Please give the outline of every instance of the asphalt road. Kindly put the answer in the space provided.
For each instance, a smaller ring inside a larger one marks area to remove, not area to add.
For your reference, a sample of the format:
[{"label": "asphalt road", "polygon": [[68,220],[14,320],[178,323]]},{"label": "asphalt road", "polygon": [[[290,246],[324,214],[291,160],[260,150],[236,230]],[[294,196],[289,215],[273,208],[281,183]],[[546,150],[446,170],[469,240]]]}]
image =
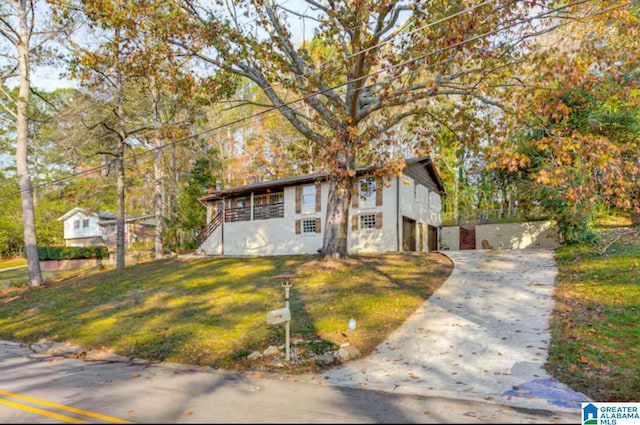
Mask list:
[{"label": "asphalt road", "polygon": [[5,423],[579,423],[579,412],[554,412],[503,406],[489,401],[485,403],[449,397],[430,397],[334,386],[317,376],[285,376],[197,369],[182,365],[157,364],[147,365],[118,362],[90,361],[34,353],[26,346],[0,341],[0,422]]}]

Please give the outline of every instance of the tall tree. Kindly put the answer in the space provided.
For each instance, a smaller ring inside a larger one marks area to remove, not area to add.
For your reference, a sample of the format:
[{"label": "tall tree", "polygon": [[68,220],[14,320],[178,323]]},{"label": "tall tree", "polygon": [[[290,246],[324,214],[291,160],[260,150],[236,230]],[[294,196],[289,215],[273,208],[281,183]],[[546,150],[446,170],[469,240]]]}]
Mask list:
[{"label": "tall tree", "polygon": [[526,107],[520,108],[518,128],[493,149],[491,166],[519,176],[526,184],[528,197],[540,202],[558,223],[560,235],[565,243],[597,242],[599,236],[589,228],[595,207],[600,201],[623,209],[640,212],[640,105],[637,93],[640,85],[640,57],[634,53],[640,51],[640,2],[621,3],[602,1],[593,1],[573,6],[578,14],[591,16],[588,20],[572,21],[560,31],[541,39],[533,61],[523,68],[517,83],[504,89]]},{"label": "tall tree", "polygon": [[[459,109],[472,108],[480,114],[483,107],[500,108],[498,83],[510,77],[510,66],[522,60],[528,42],[556,10],[547,10],[547,2],[478,1],[474,2],[409,2],[388,0],[336,1],[323,2],[306,0],[305,4],[312,12],[305,14],[301,8],[293,10],[272,0],[226,2],[224,6],[207,6],[209,2],[182,0],[184,18],[179,20],[172,41],[213,68],[226,70],[251,80],[261,88],[269,102],[268,106],[279,110],[294,127],[312,143],[330,175],[327,211],[322,252],[326,255],[347,255],[347,218],[356,167],[362,165],[384,165],[378,172],[382,174],[399,174],[403,166],[402,150],[395,129],[408,117],[421,116],[427,123],[439,114],[438,99],[454,99]],[[302,19],[315,25],[312,43],[295,37],[289,23]],[[533,6],[540,12],[533,16]],[[303,102],[308,110],[299,107]]]},{"label": "tall tree", "polygon": [[[163,178],[161,166],[162,150],[169,141],[166,136],[177,136],[175,118],[178,105],[185,106],[187,100],[200,100],[204,97],[210,101],[232,85],[222,84],[212,72],[196,77],[194,70],[182,69],[184,61],[175,55],[175,47],[165,42],[171,33],[178,12],[171,1],[159,1],[107,0],[85,1],[77,0],[77,8],[83,11],[88,20],[88,26],[94,30],[100,41],[95,49],[79,46],[78,59],[75,63],[76,75],[88,82],[104,84],[111,89],[110,98],[114,120],[114,126],[106,126],[118,141],[118,148],[115,152],[119,170],[117,179],[118,201],[117,269],[124,267],[124,206],[125,202],[124,171],[125,152],[131,147],[131,143],[152,139],[155,151],[154,186],[156,225],[156,256],[161,257],[163,249],[162,244]],[[136,110],[130,106],[136,102]]]},{"label": "tall tree", "polygon": [[[42,58],[45,45],[69,26],[57,26],[57,21],[45,15],[46,3],[33,0],[6,0],[0,6],[0,36],[1,44],[0,57],[5,59],[5,65],[0,74],[0,93],[7,98],[8,103],[1,103],[8,114],[3,117],[4,122],[15,129],[16,143],[16,163],[19,189],[20,187],[25,251],[28,263],[29,283],[31,287],[40,286],[43,281],[38,258],[34,203],[31,180],[28,167],[29,123],[28,115],[29,103],[32,90],[30,76],[33,61]],[[4,89],[7,79],[18,76],[18,97],[14,100]]]}]

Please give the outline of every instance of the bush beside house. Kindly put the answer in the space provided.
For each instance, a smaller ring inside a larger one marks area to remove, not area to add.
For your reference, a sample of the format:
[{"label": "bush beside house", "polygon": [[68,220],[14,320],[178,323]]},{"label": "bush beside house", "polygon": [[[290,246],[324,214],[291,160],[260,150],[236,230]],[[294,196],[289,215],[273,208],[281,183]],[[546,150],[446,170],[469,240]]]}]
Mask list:
[{"label": "bush beside house", "polygon": [[50,247],[38,247],[38,252],[40,261],[53,260],[91,259],[104,259],[109,257],[109,249],[105,246],[70,247],[52,246]]},{"label": "bush beside house", "polygon": [[73,269],[91,266],[97,266],[102,265],[102,259],[109,259],[109,252],[108,247],[103,246],[70,247],[54,246],[49,247],[38,247],[38,251],[41,268],[43,270],[60,270]]}]

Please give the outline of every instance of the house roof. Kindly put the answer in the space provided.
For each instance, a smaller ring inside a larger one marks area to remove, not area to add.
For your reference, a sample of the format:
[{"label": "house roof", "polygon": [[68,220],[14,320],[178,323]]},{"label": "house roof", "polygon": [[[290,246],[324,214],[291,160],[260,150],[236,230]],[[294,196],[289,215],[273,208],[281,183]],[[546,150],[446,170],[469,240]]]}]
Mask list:
[{"label": "house roof", "polygon": [[[115,224],[117,220],[117,215],[112,213],[106,212],[97,212],[100,219],[99,224]],[[125,215],[125,222],[142,221],[147,220],[146,224],[155,224],[150,222],[155,220],[155,215],[145,215],[135,216]]]},{"label": "house roof", "polygon": [[[85,208],[77,207],[74,208],[57,219],[57,221],[64,221],[72,217],[77,213],[81,212],[87,215],[96,215],[99,220],[99,224],[107,224],[116,222],[117,216],[115,213],[105,211],[91,212]],[[143,215],[137,216],[125,215],[125,221],[128,222],[142,220],[152,218],[155,216],[153,215]]]},{"label": "house roof", "polygon": [[76,214],[80,212],[85,213],[86,215],[87,211],[85,208],[75,207],[57,219],[57,221],[64,221]]},{"label": "house roof", "polygon": [[[289,186],[304,184],[325,180],[329,177],[329,173],[323,172],[266,181],[258,182],[246,185],[214,191],[210,190],[209,194],[198,199],[202,202],[217,200],[230,196],[235,195],[247,194],[258,190],[275,189],[283,188]],[[424,165],[433,179],[441,193],[445,194],[446,190],[437,170],[429,157],[410,158],[405,161],[407,165],[416,163],[420,163]],[[368,165],[367,167],[360,167],[356,169],[356,175],[361,175],[373,170],[377,167]]]}]

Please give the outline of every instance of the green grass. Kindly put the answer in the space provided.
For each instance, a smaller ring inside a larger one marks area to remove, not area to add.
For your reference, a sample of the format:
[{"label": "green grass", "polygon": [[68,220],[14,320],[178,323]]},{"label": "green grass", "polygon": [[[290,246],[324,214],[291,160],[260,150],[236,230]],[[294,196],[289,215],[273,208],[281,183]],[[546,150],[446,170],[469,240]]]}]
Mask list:
[{"label": "green grass", "polygon": [[[0,269],[0,290],[13,287],[19,287],[28,285],[28,270],[25,266],[20,269],[4,270]],[[43,279],[46,281],[53,282],[74,277],[98,272],[98,268],[86,268],[78,270],[44,271],[42,273]]]},{"label": "green grass", "polygon": [[[266,312],[283,307],[285,292],[273,276],[285,272],[296,272],[301,275],[291,290],[292,336],[315,342],[308,349],[314,350],[323,345],[328,348],[347,341],[356,346],[366,355],[413,312],[451,273],[451,261],[438,254],[389,254],[356,257],[340,261],[317,261],[315,256],[299,256],[232,259],[228,258],[184,260],[168,259],[132,266],[119,273],[113,270],[99,273],[93,271],[37,289],[16,288],[0,291],[0,338],[32,342],[43,338],[74,343],[89,348],[109,347],[121,354],[151,359],[228,368],[247,367],[246,355],[253,350],[284,344],[284,325],[270,326],[266,324]],[[348,320],[353,317],[357,320],[357,329],[348,335]]]},{"label": "green grass", "polygon": [[640,237],[625,236],[609,247],[604,255],[599,255],[607,242],[614,240],[610,237],[597,247],[580,246],[559,248],[556,252],[559,270],[556,282],[556,307],[551,325],[552,337],[548,369],[556,378],[598,401],[636,401],[640,399],[640,318]]},{"label": "green grass", "polygon": [[22,258],[11,258],[13,259],[8,259],[0,260],[0,271],[4,269],[16,267],[21,266],[23,266],[27,264],[26,259]]}]

